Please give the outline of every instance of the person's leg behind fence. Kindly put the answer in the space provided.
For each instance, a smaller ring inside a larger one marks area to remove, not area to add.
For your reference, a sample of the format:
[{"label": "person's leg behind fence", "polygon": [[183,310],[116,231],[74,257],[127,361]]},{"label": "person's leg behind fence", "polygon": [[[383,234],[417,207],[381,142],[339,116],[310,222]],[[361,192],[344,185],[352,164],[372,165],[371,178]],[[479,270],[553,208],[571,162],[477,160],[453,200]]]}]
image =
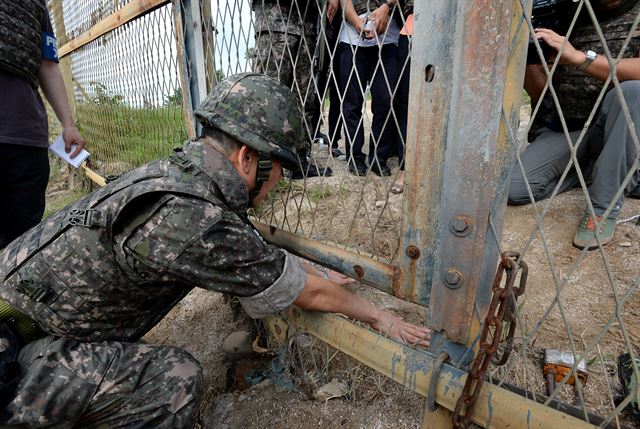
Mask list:
[{"label": "person's leg behind fence", "polygon": [[592,183],[589,188],[589,192],[596,214],[602,214],[613,203],[609,217],[616,218],[622,206],[625,192],[631,193],[635,191],[638,184],[638,169],[634,170],[630,179],[619,198],[614,202],[614,198],[633,166],[638,157],[638,152],[634,142],[630,126],[634,128],[636,135],[640,137],[640,81],[626,81],[621,83],[621,87],[631,119],[631,123],[627,122],[617,91],[613,89],[606,95],[592,132],[593,136],[590,140],[589,157],[596,159],[592,175]]},{"label": "person's leg behind fence", "polygon": [[399,138],[398,129],[396,122],[391,110],[392,102],[392,94],[396,87],[398,70],[398,47],[394,44],[385,44],[380,49],[380,64],[378,64],[378,56],[373,57],[370,66],[374,71],[371,81],[371,98],[372,122],[369,143],[369,164],[371,171],[380,176],[389,176],[391,173],[387,163],[388,158],[395,153]]},{"label": "person's leg behind fence", "polygon": [[[571,158],[570,150],[564,133],[556,132],[545,128],[540,131],[534,141],[530,143],[520,155],[522,164],[516,163],[511,176],[508,200],[508,204],[515,205],[527,204],[532,202],[527,185],[527,182],[534,200],[539,201],[551,196]],[[560,185],[558,193],[564,192],[578,184],[578,178],[573,167]],[[574,144],[579,134],[579,131],[573,131],[570,135]],[[579,158],[587,145],[585,141],[580,145]],[[521,170],[524,169],[524,177]]]},{"label": "person's leg behind fence", "polygon": [[343,96],[342,111],[345,129],[345,147],[349,171],[353,174],[360,176],[366,175],[367,169],[365,161],[365,156],[362,150],[364,143],[364,125],[362,117],[362,112],[364,100],[364,94],[371,72],[366,61],[367,51],[375,48],[359,47],[342,42],[339,45],[341,67],[340,78],[341,92]]}]

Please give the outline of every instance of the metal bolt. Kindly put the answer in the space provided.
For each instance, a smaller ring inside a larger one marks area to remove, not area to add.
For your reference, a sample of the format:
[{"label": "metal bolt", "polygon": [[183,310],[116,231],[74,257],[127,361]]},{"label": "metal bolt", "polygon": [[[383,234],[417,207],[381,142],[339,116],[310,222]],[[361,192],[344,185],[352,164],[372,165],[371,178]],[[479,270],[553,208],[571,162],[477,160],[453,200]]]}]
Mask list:
[{"label": "metal bolt", "polygon": [[468,235],[472,232],[473,222],[469,216],[460,214],[452,218],[450,222],[450,228],[453,234],[457,236],[463,237]]},{"label": "metal bolt", "polygon": [[409,258],[414,259],[414,260],[419,258],[421,253],[418,247],[414,245],[408,245],[406,249],[406,253]]},{"label": "metal bolt", "polygon": [[467,224],[461,219],[457,218],[453,220],[452,225],[453,229],[457,232],[463,232],[468,228]]},{"label": "metal bolt", "polygon": [[444,281],[447,286],[448,287],[453,289],[458,288],[463,284],[464,278],[463,274],[455,268],[449,268],[444,272],[443,277]]}]

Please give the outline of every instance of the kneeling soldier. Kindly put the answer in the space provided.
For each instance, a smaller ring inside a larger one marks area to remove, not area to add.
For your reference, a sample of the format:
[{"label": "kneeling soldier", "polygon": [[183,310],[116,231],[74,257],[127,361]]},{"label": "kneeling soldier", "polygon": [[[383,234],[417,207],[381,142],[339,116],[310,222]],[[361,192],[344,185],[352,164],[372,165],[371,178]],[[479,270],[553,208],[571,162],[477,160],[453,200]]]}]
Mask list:
[{"label": "kneeling soldier", "polygon": [[[395,338],[427,345],[428,330],[405,322],[320,276],[309,274],[291,255],[264,242],[245,215],[249,204],[258,204],[279,181],[283,168],[297,165],[297,149],[303,140],[302,119],[293,93],[276,81],[260,74],[241,74],[220,82],[195,114],[204,127],[201,137],[166,159],[144,165],[62,210],[15,240],[0,255],[0,315],[0,332],[8,345],[1,354],[0,397],[3,413],[0,420],[2,426],[108,426],[191,427],[202,383],[202,368],[190,354],[179,348],[135,343],[195,286],[236,295],[249,315],[256,318],[281,311],[293,303],[305,309],[337,312],[359,319]],[[19,337],[19,351],[12,340]]]}]

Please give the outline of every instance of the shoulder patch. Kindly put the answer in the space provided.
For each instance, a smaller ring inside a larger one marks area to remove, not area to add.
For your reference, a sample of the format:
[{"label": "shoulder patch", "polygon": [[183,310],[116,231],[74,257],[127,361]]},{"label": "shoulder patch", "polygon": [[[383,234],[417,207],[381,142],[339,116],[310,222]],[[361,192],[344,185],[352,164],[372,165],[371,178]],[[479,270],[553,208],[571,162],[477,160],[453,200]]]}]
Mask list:
[{"label": "shoulder patch", "polygon": [[42,59],[43,59],[55,62],[59,62],[57,46],[57,41],[55,37],[52,33],[44,32],[42,34]]}]

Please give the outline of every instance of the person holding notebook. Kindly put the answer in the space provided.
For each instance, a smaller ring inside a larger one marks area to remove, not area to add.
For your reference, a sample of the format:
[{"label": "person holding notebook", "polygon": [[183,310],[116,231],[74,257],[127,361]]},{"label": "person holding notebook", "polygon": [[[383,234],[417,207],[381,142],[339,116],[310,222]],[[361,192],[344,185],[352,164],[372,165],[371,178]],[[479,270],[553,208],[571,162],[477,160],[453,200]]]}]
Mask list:
[{"label": "person holding notebook", "polygon": [[73,158],[81,151],[85,143],[74,123],[58,61],[56,42],[48,12],[44,0],[27,0],[19,2],[12,0],[0,0],[0,8],[4,13],[0,23],[0,90],[3,95],[3,101],[0,105],[0,200],[3,204],[0,213],[0,250],[27,230],[40,222],[44,212],[46,188],[49,176],[48,148],[48,124],[46,111],[38,90],[40,88],[53,109],[63,128],[63,136],[67,150]]}]

